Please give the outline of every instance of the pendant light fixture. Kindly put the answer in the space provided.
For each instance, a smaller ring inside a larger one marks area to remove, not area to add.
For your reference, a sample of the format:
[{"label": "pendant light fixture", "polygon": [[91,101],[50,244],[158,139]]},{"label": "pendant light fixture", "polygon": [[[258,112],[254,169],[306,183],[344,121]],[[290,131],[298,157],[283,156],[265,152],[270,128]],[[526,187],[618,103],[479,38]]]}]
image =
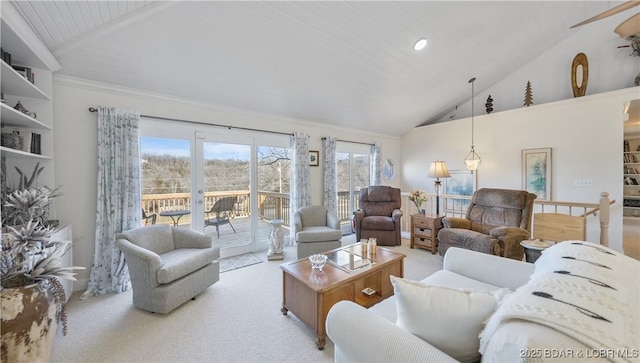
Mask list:
[{"label": "pendant light fixture", "polygon": [[471,112],[471,122],[472,126],[471,139],[471,149],[465,158],[465,162],[467,169],[471,171],[471,173],[477,169],[482,161],[478,154],[475,152],[474,141],[474,83],[476,79],[475,77],[467,81],[472,84]]}]

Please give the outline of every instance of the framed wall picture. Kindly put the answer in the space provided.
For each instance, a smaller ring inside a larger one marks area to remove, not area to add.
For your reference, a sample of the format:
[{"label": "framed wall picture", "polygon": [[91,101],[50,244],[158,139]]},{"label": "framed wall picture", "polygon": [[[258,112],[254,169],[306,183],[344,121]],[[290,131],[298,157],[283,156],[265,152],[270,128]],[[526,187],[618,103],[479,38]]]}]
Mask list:
[{"label": "framed wall picture", "polygon": [[309,151],[309,165],[312,166],[319,166],[319,151]]},{"label": "framed wall picture", "polygon": [[[449,195],[472,196],[476,189],[477,171],[474,173],[468,170],[465,169],[461,170],[449,170],[451,177],[443,179],[443,187],[442,194]],[[467,199],[462,200],[458,199],[446,199],[445,206],[445,212],[452,213],[454,212],[459,213],[465,212],[469,204],[469,200]]]},{"label": "framed wall picture", "polygon": [[522,189],[537,195],[537,200],[551,200],[551,148],[541,148],[537,149],[522,149]]}]

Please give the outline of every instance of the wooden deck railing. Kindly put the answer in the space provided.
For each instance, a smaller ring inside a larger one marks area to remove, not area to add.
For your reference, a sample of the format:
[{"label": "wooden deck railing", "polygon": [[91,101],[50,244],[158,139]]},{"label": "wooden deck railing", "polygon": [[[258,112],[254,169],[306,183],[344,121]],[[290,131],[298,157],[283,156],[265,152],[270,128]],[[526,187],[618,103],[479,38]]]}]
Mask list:
[{"label": "wooden deck railing", "polygon": [[[535,200],[534,213],[562,213],[575,216],[581,216],[585,217],[599,213],[600,231],[600,240],[603,245],[608,245],[609,205],[616,202],[608,200],[608,193],[603,192],[599,203],[585,203]],[[289,226],[290,218],[290,202],[288,193],[281,193],[258,191],[258,217],[263,220],[282,219],[285,226]],[[142,207],[148,214],[174,210],[189,210],[191,205],[191,193],[174,193],[172,194],[148,194],[142,196]],[[205,193],[205,210],[209,210],[218,199],[227,196],[237,196],[236,216],[247,216],[251,215],[250,194],[248,190],[240,191],[210,192]],[[458,217],[464,217],[470,200],[472,196],[446,195],[440,195],[440,215]],[[354,210],[358,208],[358,197],[355,198],[355,208],[349,208],[350,193],[346,191],[338,192],[338,216],[341,222],[350,222]],[[409,236],[411,215],[419,212],[413,202],[408,199],[409,192],[402,192],[402,209],[403,213],[402,224],[403,236]],[[427,214],[436,214],[436,194],[427,194],[427,200],[424,207]],[[157,223],[171,223],[169,218],[165,219],[160,218]],[[190,214],[180,220],[186,223],[190,221]]]},{"label": "wooden deck railing", "polygon": [[[284,226],[289,226],[290,214],[290,199],[288,193],[282,193],[258,191],[258,209],[260,219],[267,220],[279,219],[284,221]],[[191,207],[191,193],[171,193],[169,194],[147,194],[142,196],[142,208],[149,214],[177,210],[189,210]],[[248,190],[243,190],[239,191],[206,192],[204,198],[205,210],[210,210],[217,200],[223,197],[232,196],[236,196],[238,201],[235,207],[235,217],[247,216],[251,215],[250,194]],[[348,191],[338,192],[338,217],[341,222],[347,222],[351,220],[353,210],[349,206],[349,200],[350,194]],[[185,223],[190,222],[191,215],[187,215],[180,220]],[[159,217],[158,223],[170,223],[170,218],[163,219]],[[358,209],[358,201],[355,197],[355,209]]]},{"label": "wooden deck railing", "polygon": [[[191,209],[191,193],[172,193],[170,194],[150,194],[142,195],[142,207],[148,214],[155,213],[159,214],[166,211],[181,210],[187,210]],[[282,219],[285,225],[289,226],[289,195],[285,193],[264,192],[258,191],[258,200],[259,218],[265,220]],[[235,206],[235,217],[249,216],[251,214],[250,195],[249,191],[244,190],[241,191],[206,192],[204,196],[205,211],[209,211],[216,201],[224,197],[233,196],[237,196],[237,202]],[[185,223],[190,222],[192,215],[187,215],[180,220]],[[159,216],[158,223],[168,223],[172,220],[168,218],[163,219]]]}]

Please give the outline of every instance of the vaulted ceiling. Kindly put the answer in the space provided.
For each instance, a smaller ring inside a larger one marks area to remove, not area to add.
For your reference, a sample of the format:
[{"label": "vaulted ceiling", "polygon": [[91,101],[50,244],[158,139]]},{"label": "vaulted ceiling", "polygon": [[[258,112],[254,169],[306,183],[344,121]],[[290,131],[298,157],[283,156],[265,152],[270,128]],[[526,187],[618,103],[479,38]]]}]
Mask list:
[{"label": "vaulted ceiling", "polygon": [[[574,24],[621,3],[617,1],[503,1],[493,2],[413,1],[336,2],[90,1],[10,1],[64,67],[59,74],[159,93],[205,102],[323,123],[401,135],[416,126],[437,118],[469,97],[468,79],[475,76],[482,80],[485,88],[495,83],[580,29],[568,29]],[[426,49],[416,52],[412,46],[422,36],[430,41]]]}]

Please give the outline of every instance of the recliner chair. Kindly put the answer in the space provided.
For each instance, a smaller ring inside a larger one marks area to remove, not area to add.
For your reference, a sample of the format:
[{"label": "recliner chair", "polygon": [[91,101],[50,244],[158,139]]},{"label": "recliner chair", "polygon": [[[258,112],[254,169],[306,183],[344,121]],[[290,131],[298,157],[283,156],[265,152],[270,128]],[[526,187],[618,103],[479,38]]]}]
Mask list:
[{"label": "recliner chair", "polygon": [[360,209],[353,212],[356,232],[356,237],[358,241],[365,238],[377,238],[377,245],[385,245],[390,246],[401,245],[401,218],[403,214],[401,210],[401,193],[400,189],[387,186],[372,186],[360,189],[359,196]]},{"label": "recliner chair", "polygon": [[449,247],[458,247],[519,260],[524,258],[524,249],[519,243],[530,238],[530,229],[533,205],[536,195],[523,190],[481,188],[475,192],[468,207],[465,218],[449,217],[443,217],[443,227],[438,234],[439,246],[438,245],[439,254],[443,256]]}]

